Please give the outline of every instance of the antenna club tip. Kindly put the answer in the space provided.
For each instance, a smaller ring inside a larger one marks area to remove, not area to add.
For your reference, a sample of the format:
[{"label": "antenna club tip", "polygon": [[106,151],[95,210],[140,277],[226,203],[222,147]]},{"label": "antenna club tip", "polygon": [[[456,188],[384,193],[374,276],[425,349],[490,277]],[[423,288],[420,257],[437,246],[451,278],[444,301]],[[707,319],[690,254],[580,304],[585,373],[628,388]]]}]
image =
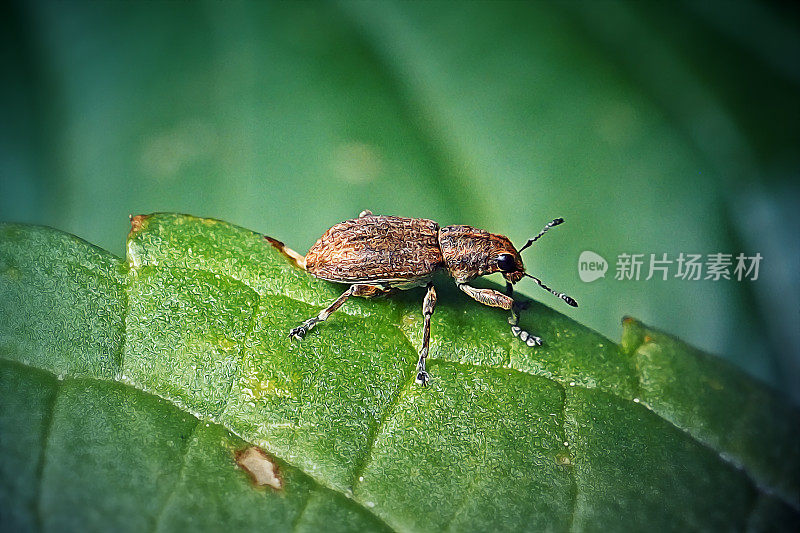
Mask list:
[{"label": "antenna club tip", "polygon": [[569,305],[573,307],[578,307],[578,303],[572,298],[568,296],[565,295],[563,298],[564,301]]},{"label": "antenna club tip", "polygon": [[552,221],[552,225],[555,226],[564,223],[564,219],[560,217],[558,218],[557,218]]}]

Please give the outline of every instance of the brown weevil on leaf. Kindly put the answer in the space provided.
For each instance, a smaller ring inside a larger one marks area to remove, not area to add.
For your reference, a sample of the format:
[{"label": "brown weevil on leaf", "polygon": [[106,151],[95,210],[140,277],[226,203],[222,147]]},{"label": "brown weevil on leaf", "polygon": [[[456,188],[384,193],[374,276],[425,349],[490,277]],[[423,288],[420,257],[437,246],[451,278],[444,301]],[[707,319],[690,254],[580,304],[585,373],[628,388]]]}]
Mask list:
[{"label": "brown weevil on leaf", "polygon": [[[514,284],[526,276],[573,307],[577,307],[575,300],[565,294],[554,291],[537,278],[526,273],[520,253],[543,235],[550,228],[563,222],[562,218],[554,219],[517,251],[507,237],[464,225],[453,225],[440,228],[436,222],[430,220],[374,215],[365,209],[358,218],[334,225],[315,243],[304,257],[275,239],[265,237],[298,266],[318,278],[351,285],[348,289],[329,306],[290,331],[289,336],[301,339],[318,323],[325,320],[351,296],[372,297],[424,285],[427,289],[422,308],[424,320],[422,346],[419,352],[416,382],[424,386],[430,379],[425,367],[430,337],[430,320],[436,304],[436,293],[431,280],[435,272],[443,268],[453,277],[458,288],[480,303],[509,310],[512,333],[530,346],[542,345],[541,339],[518,327],[520,305],[512,299]],[[506,280],[506,293],[473,287],[467,283],[475,278],[500,271]]]}]

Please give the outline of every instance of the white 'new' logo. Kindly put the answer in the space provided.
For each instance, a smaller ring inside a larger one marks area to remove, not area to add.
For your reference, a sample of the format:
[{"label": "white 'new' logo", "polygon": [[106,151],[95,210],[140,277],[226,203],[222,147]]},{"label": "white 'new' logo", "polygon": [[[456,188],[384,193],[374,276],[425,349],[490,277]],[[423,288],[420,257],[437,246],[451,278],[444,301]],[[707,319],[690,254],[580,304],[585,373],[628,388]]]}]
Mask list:
[{"label": "white 'new' logo", "polygon": [[579,255],[578,267],[580,279],[584,282],[591,282],[604,276],[608,268],[608,263],[603,257],[596,253],[591,251],[584,251]]}]

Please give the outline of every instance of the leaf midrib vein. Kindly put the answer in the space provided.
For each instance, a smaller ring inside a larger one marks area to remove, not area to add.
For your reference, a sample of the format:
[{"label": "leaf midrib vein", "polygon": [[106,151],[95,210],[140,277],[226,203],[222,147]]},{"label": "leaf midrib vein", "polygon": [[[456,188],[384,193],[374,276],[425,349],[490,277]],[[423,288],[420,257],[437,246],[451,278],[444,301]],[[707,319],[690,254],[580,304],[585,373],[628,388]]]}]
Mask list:
[{"label": "leaf midrib vein", "polygon": [[153,532],[158,532],[165,512],[171,502],[174,498],[181,484],[185,477],[186,469],[186,460],[190,449],[192,445],[192,441],[196,434],[198,428],[200,424],[200,420],[195,417],[195,423],[187,438],[182,454],[180,471],[176,477],[169,495],[165,498],[153,522]]},{"label": "leaf midrib vein", "polygon": [[[38,485],[36,505],[36,516],[40,531],[44,531],[44,527],[45,521],[42,506],[42,499],[44,484],[44,474],[48,455],[47,451],[49,447],[52,430],[56,404],[62,388],[62,381],[54,374],[52,374],[55,379],[52,397],[52,401],[46,414],[47,418],[42,441],[43,442],[40,459],[39,467],[37,471],[38,481]],[[34,368],[29,365],[20,363],[29,368]],[[8,361],[10,359],[1,358]]]}]

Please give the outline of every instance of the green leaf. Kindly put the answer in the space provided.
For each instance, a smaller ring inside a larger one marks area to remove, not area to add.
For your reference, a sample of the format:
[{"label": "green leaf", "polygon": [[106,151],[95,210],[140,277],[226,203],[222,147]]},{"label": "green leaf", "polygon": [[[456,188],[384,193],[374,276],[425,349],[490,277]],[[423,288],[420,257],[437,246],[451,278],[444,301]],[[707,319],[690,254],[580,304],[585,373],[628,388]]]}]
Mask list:
[{"label": "green leaf", "polygon": [[[27,530],[310,530],[438,530],[755,529],[794,529],[800,522],[800,413],[783,398],[725,362],[628,318],[621,346],[535,302],[523,316],[523,326],[544,337],[546,346],[530,349],[511,336],[503,313],[474,303],[443,280],[432,326],[431,385],[424,389],[414,385],[414,367],[422,322],[420,293],[410,290],[390,299],[352,300],[300,342],[290,340],[286,332],[340,294],[342,287],[318,280],[295,268],[259,234],[218,221],[171,214],[134,217],[125,262],[70,235],[47,228],[0,225],[0,514],[4,528]],[[236,462],[236,454],[252,444],[261,447],[278,469],[282,488],[257,488]]]}]

